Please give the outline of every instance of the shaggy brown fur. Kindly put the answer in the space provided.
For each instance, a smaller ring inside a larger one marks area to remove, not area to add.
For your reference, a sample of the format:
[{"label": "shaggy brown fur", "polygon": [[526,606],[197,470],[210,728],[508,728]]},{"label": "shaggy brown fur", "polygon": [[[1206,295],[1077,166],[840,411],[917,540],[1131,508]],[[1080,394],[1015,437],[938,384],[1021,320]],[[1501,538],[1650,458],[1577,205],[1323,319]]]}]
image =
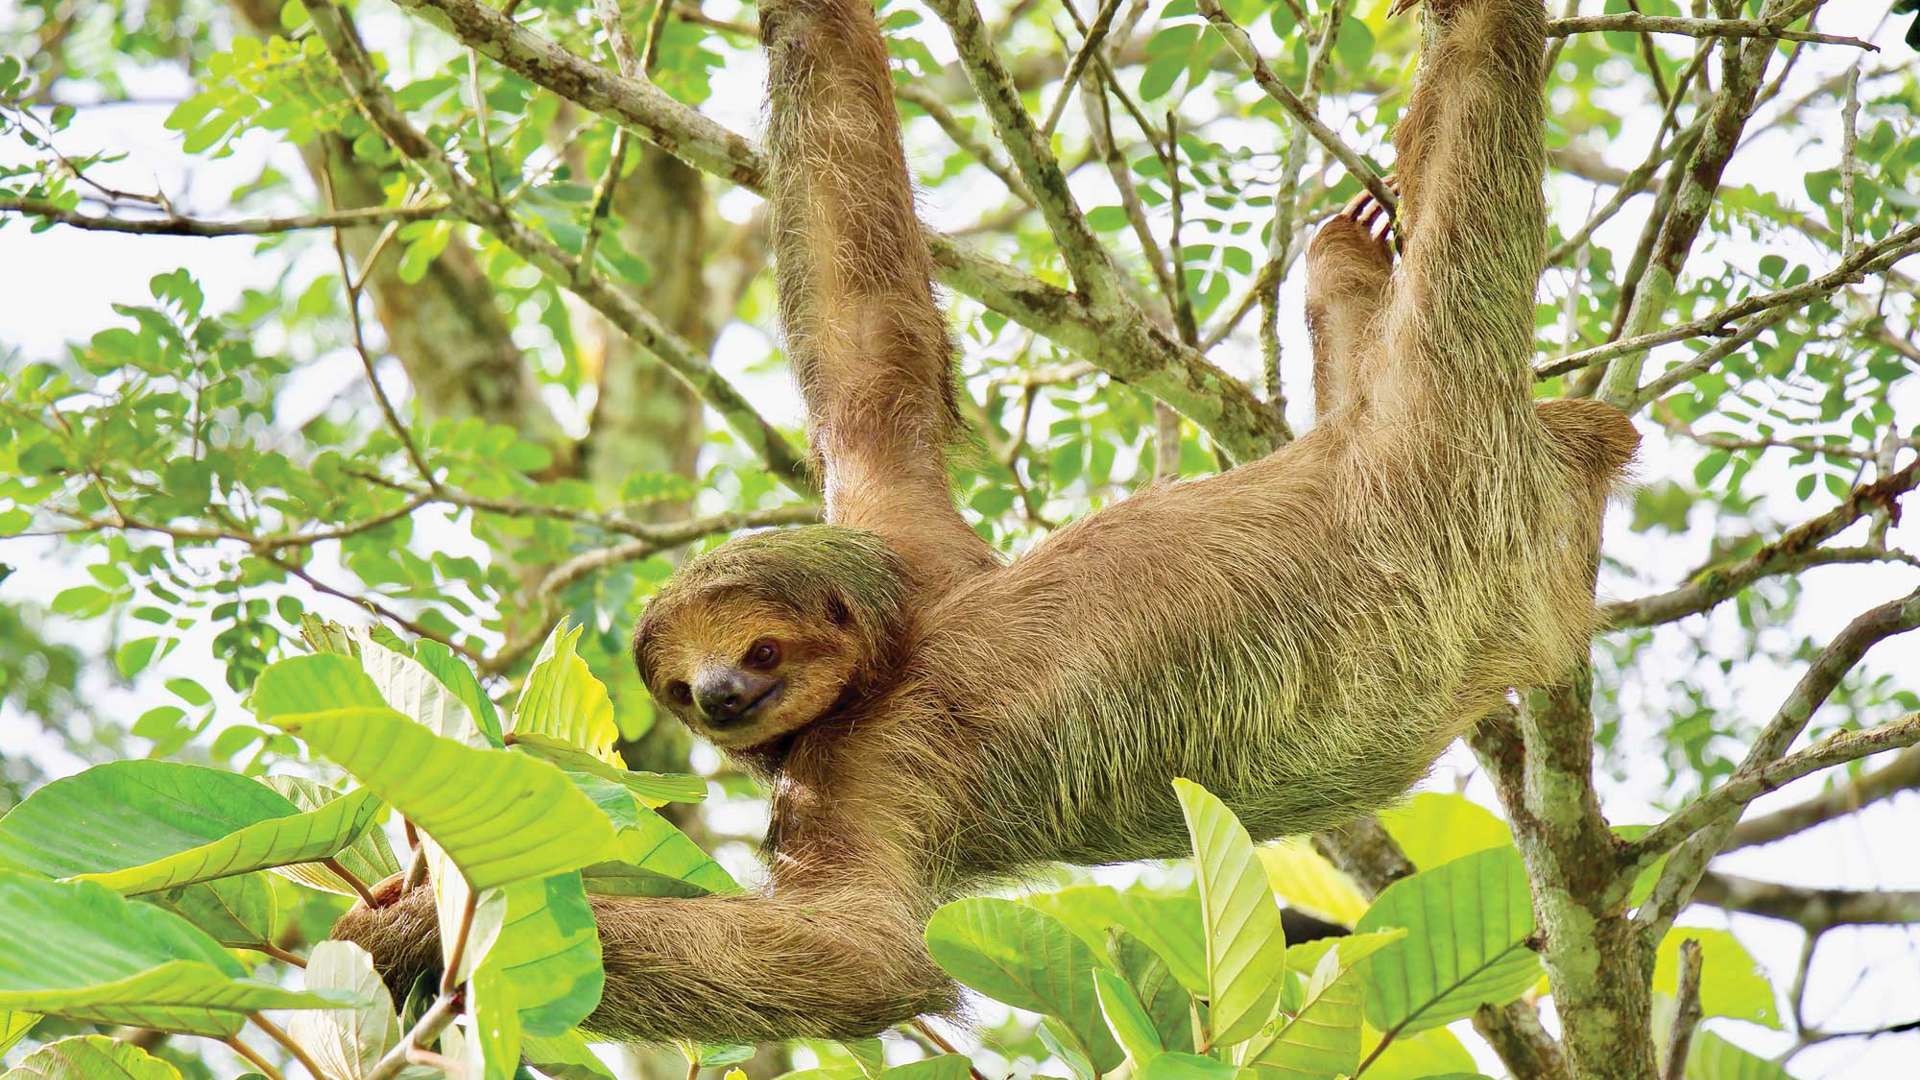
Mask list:
[{"label": "shaggy brown fur", "polygon": [[[1188,840],[1169,780],[1188,776],[1222,797],[1261,839],[1329,826],[1400,796],[1448,742],[1512,688],[1556,680],[1584,650],[1594,621],[1588,582],[1604,499],[1638,440],[1622,416],[1592,402],[1531,403],[1533,293],[1542,258],[1542,0],[1453,0],[1429,7],[1429,44],[1400,142],[1402,265],[1366,228],[1367,207],[1324,225],[1308,256],[1322,422],[1272,457],[1205,480],[1157,487],[1063,529],[1013,565],[998,566],[951,506],[942,453],[955,434],[947,343],[929,292],[878,34],[864,0],[780,0],[761,7],[770,52],[781,302],[827,483],[831,525],[781,540],[750,536],[692,563],[654,599],[636,637],[636,657],[653,694],[772,786],[771,885],[755,895],[693,899],[597,898],[608,984],[588,1028],[612,1038],[753,1041],[795,1036],[859,1037],[955,1000],[921,943],[922,922],[943,900],[1051,861],[1094,863],[1183,854]],[[434,963],[432,899],[419,889],[388,907],[350,912],[336,932],[368,946],[391,979]],[[748,665],[764,640],[783,645],[771,695],[725,723],[682,701],[677,684]]]}]

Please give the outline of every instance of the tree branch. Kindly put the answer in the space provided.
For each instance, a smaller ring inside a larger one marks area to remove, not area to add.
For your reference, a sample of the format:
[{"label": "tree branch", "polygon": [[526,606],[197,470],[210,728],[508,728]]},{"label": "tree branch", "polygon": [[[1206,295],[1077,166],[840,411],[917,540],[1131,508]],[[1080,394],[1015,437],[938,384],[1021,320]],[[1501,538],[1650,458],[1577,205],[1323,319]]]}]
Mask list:
[{"label": "tree branch", "polygon": [[1695,901],[1723,909],[1793,923],[1815,933],[1837,925],[1875,925],[1920,923],[1920,890],[1854,890],[1805,887],[1766,882],[1712,871],[1703,876],[1693,897]]},{"label": "tree branch", "polygon": [[1663,1080],[1684,1080],[1686,1066],[1694,1031],[1701,1019],[1700,985],[1702,972],[1702,949],[1697,939],[1687,939],[1680,944],[1676,992],[1676,1010],[1664,1055],[1662,1073]]},{"label": "tree branch", "polygon": [[1581,33],[1610,31],[1678,35],[1700,38],[1757,38],[1848,46],[1874,52],[1880,51],[1876,45],[1855,37],[1786,29],[1769,21],[1750,19],[1693,18],[1674,16],[1653,16],[1634,13],[1620,13],[1608,15],[1572,17],[1550,20],[1547,32],[1550,37],[1560,37]]},{"label": "tree branch", "polygon": [[[1920,713],[1914,713],[1872,728],[1835,734],[1797,753],[1736,772],[1718,787],[1700,797],[1630,843],[1624,855],[1633,866],[1642,867],[1713,822],[1738,815],[1750,801],[1811,773],[1873,754],[1920,743]],[[1912,611],[1888,633],[1900,633],[1920,625],[1920,593],[1906,601]]]},{"label": "tree branch", "polygon": [[335,229],[444,219],[455,216],[445,203],[402,207],[375,207],[290,216],[218,221],[177,215],[149,218],[134,218],[83,214],[43,199],[0,196],[0,212],[24,215],[86,230],[142,235],[165,235],[206,238],[268,235],[315,229]]},{"label": "tree branch", "polygon": [[1899,497],[1920,484],[1920,459],[1888,475],[1853,489],[1841,503],[1829,511],[1792,528],[1751,555],[1735,563],[1698,572],[1688,584],[1661,594],[1601,605],[1602,627],[1612,629],[1660,624],[1707,611],[1763,577],[1830,563],[1863,561],[1857,551],[1824,549],[1818,546],[1873,511],[1897,506]]},{"label": "tree branch", "polygon": [[[1873,646],[1883,639],[1920,627],[1920,589],[1905,597],[1885,603],[1856,617],[1820,653],[1756,739],[1735,775],[1756,775],[1781,757],[1821,704]],[[1713,814],[1681,812],[1688,820],[1671,827],[1663,824],[1628,847],[1633,855],[1622,860],[1620,879],[1628,881],[1677,838],[1685,841],[1670,855],[1653,892],[1634,917],[1649,942],[1657,941],[1688,901],[1711,859],[1722,849],[1746,800],[1728,796],[1716,799]]]},{"label": "tree branch", "polygon": [[1397,199],[1377,171],[1321,121],[1309,106],[1272,72],[1255,48],[1250,36],[1227,15],[1216,0],[1199,0],[1200,11],[1220,34],[1250,72],[1261,89],[1287,112],[1347,170],[1391,214],[1397,213]]},{"label": "tree branch", "polygon": [[[810,494],[817,488],[800,456],[762,416],[685,341],[635,300],[594,275],[579,273],[576,261],[551,241],[522,225],[501,205],[489,200],[457,171],[441,149],[412,127],[391,100],[354,28],[332,0],[318,0],[308,8],[316,31],[332,55],[352,98],[378,132],[432,181],[459,213],[490,231],[504,245],[558,283],[562,283],[667,366],[724,419],[737,435],[763,459],[771,471],[796,490]],[[625,87],[642,87],[663,98],[657,90],[633,80],[620,80]]]},{"label": "tree branch", "polygon": [[1725,851],[1768,843],[1794,835],[1820,824],[1857,812],[1865,807],[1904,791],[1920,789],[1920,751],[1911,748],[1897,755],[1885,766],[1865,773],[1847,784],[1831,788],[1799,803],[1759,816],[1745,819],[1736,826]]},{"label": "tree branch", "polygon": [[[1782,307],[1801,305],[1864,279],[1869,274],[1887,269],[1904,257],[1920,252],[1920,223],[1903,227],[1877,243],[1857,250],[1824,275],[1796,286],[1751,297],[1726,306],[1705,317],[1660,330],[1643,333],[1562,356],[1535,366],[1536,378],[1548,378],[1664,344],[1700,336],[1722,336],[1736,332],[1727,326],[1743,318]],[[1621,395],[1621,400],[1630,402],[1638,391],[1637,387]]]}]

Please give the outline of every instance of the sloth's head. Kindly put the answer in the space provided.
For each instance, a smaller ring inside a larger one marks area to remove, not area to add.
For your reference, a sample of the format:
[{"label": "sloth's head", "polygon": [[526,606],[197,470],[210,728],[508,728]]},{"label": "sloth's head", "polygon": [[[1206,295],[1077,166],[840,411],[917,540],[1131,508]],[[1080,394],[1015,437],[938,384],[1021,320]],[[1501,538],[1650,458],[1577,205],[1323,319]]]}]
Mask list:
[{"label": "sloth's head", "polygon": [[766,745],[817,720],[892,666],[905,626],[905,575],[897,557],[876,535],[862,530],[821,525],[755,533],[735,539],[683,566],[650,601],[635,632],[634,653],[639,672],[655,701],[722,748],[741,751]]}]

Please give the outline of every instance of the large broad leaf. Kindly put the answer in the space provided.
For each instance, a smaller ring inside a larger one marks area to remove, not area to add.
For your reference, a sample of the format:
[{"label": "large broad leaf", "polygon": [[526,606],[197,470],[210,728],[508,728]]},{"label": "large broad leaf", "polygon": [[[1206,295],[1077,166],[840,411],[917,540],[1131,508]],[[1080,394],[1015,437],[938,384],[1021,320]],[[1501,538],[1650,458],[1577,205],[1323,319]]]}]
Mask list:
[{"label": "large broad leaf", "polygon": [[30,1031],[41,1018],[38,1014],[22,1010],[0,1009],[0,1054],[3,1054]]},{"label": "large broad leaf", "polygon": [[[1314,971],[1328,952],[1337,952],[1342,970],[1356,969],[1360,962],[1386,946],[1407,937],[1407,931],[1401,927],[1350,935],[1318,939],[1287,947],[1286,961],[1289,972],[1305,977]],[[1290,1014],[1299,1012],[1305,1003],[1304,983],[1294,979],[1281,993],[1279,1009]]]},{"label": "large broad leaf", "polygon": [[1363,1028],[1362,1043],[1367,1048],[1370,1063],[1361,1075],[1364,1080],[1435,1080],[1440,1077],[1475,1074],[1475,1058],[1453,1033],[1444,1029],[1434,1029],[1416,1034],[1398,1036],[1376,1055],[1373,1050],[1378,1047],[1381,1037],[1377,1031]]},{"label": "large broad leaf", "polygon": [[1246,829],[1223,803],[1199,785],[1183,780],[1173,781],[1193,841],[1205,939],[1212,1043],[1229,1046],[1256,1034],[1272,1015],[1284,970],[1285,942],[1279,911]]},{"label": "large broad leaf", "polygon": [[1258,849],[1258,855],[1266,872],[1270,886],[1289,906],[1349,927],[1365,912],[1369,901],[1350,878],[1301,840],[1284,840]]},{"label": "large broad leaf", "polygon": [[181,916],[226,947],[256,948],[273,940],[276,927],[276,904],[273,892],[262,873],[221,879],[145,895],[143,899]]},{"label": "large broad leaf", "polygon": [[600,940],[580,874],[568,873],[504,887],[504,923],[481,964],[482,971],[496,970],[512,987],[522,1026],[528,1034],[559,1037],[588,1016],[599,1003],[604,982]]},{"label": "large broad leaf", "polygon": [[1262,1077],[1329,1077],[1350,1075],[1358,1065],[1360,1052],[1362,987],[1360,978],[1341,966],[1339,952],[1330,949],[1323,955],[1307,981],[1302,1008],[1292,1017],[1276,1023],[1271,1038],[1249,1062],[1263,1066]]},{"label": "large broad leaf", "polygon": [[640,807],[631,824],[618,829],[614,855],[617,860],[646,871],[681,880],[708,892],[723,893],[738,892],[740,887],[726,870],[701,848],[664,818],[650,810]]},{"label": "large broad leaf", "polygon": [[1687,939],[1699,941],[1702,950],[1699,1001],[1703,1015],[1732,1017],[1776,1029],[1781,1027],[1773,986],[1756,960],[1732,934],[1723,930],[1682,927],[1670,930],[1657,951],[1651,989],[1671,996],[1677,992],[1679,945]]},{"label": "large broad leaf", "polygon": [[1163,1049],[1187,1052],[1193,1051],[1195,1009],[1204,1010],[1191,993],[1174,977],[1165,961],[1137,937],[1117,927],[1110,931],[1105,952],[1114,966],[1124,978],[1149,1016]]},{"label": "large broad leaf", "polygon": [[173,1065],[150,1054],[139,1046],[102,1035],[88,1035],[59,1040],[39,1048],[2,1076],[0,1080],[179,1080],[180,1074]]},{"label": "large broad leaf", "polygon": [[286,1026],[294,1041],[307,1050],[332,1080],[360,1080],[388,1050],[397,1045],[403,1032],[389,993],[374,967],[370,955],[357,945],[341,941],[324,941],[312,948],[304,973],[308,990],[341,991],[358,997],[363,1003],[354,1008],[296,1013]]},{"label": "large broad leaf", "polygon": [[1096,970],[1093,974],[1098,1001],[1110,1031],[1136,1067],[1167,1050],[1153,1019],[1129,983],[1119,975],[1105,970]]},{"label": "large broad leaf", "polygon": [[1771,1061],[1745,1050],[1709,1031],[1702,1030],[1694,1033],[1685,1070],[1686,1080],[1793,1080],[1787,1071]]},{"label": "large broad leaf", "polygon": [[576,1029],[557,1036],[526,1036],[522,1042],[522,1051],[529,1063],[541,1072],[558,1080],[615,1080],[615,1074],[590,1048],[586,1036]]},{"label": "large broad leaf", "polygon": [[431,732],[477,748],[497,747],[503,744],[497,732],[489,737],[467,701],[450,689],[433,672],[412,657],[363,637],[358,641],[360,664],[385,704],[426,727]]},{"label": "large broad leaf", "polygon": [[956,1054],[944,1054],[885,1069],[882,1075],[883,1080],[966,1080],[972,1070],[969,1058]]},{"label": "large broad leaf", "polygon": [[1159,956],[1184,987],[1196,994],[1205,995],[1207,987],[1204,933],[1197,893],[1160,894],[1134,888],[1123,892],[1107,886],[1085,885],[1025,897],[1021,900],[1061,920],[1098,951],[1105,949],[1109,931],[1118,928],[1137,938]]},{"label": "large broad leaf", "polygon": [[238,1032],[250,1012],[266,1009],[336,1008],[356,1001],[339,993],[300,993],[244,979],[244,969],[213,940],[180,917],[149,904],[131,901],[102,886],[87,882],[55,882],[22,874],[0,873],[0,941],[37,943],[35,949],[0,948],[0,1009],[19,1009],[107,1024],[124,1024],[222,1037]]},{"label": "large broad leaf", "polygon": [[356,793],[306,814],[282,795],[249,778],[220,770],[170,762],[141,760],[103,764],[41,787],[0,821],[0,865],[55,876],[95,880],[128,894],[151,892],[276,866],[328,858],[350,844],[376,819],[381,807],[372,793]]},{"label": "large broad leaf", "polygon": [[1510,827],[1488,809],[1458,793],[1420,792],[1411,796],[1401,804],[1380,813],[1381,822],[1415,866],[1421,869],[1431,869],[1465,855],[1491,848],[1512,846],[1513,839]]},{"label": "large broad leaf", "polygon": [[[399,872],[401,867],[382,828],[368,828],[352,843],[334,855],[333,860],[364,884],[371,885]],[[342,796],[340,792],[311,779],[288,776],[272,776],[261,781],[286,797],[303,811],[314,811]],[[316,889],[342,895],[357,896],[357,890],[345,879],[322,863],[298,863],[274,868],[273,873]]]},{"label": "large broad leaf", "polygon": [[467,706],[481,735],[489,745],[501,746],[503,733],[497,711],[476,678],[471,667],[448,647],[436,641],[421,640],[414,643],[413,650],[415,660],[430,672],[450,691]]},{"label": "large broad leaf", "polygon": [[365,696],[379,697],[369,678],[344,657],[313,654],[282,661],[264,671],[254,691],[254,705],[261,719],[306,740],[313,749],[340,764],[437,843],[475,890],[572,871],[607,858],[614,851],[614,833],[608,819],[554,766],[505,750],[476,749],[436,735],[390,708],[368,704]]},{"label": "large broad leaf", "polygon": [[699,776],[636,771],[606,762],[586,751],[547,735],[515,732],[509,738],[509,745],[570,772],[581,773],[618,784],[653,808],[671,802],[688,803],[701,802],[706,796],[706,781]]},{"label": "large broad leaf", "polygon": [[924,933],[929,952],[945,971],[975,990],[1009,1005],[1058,1018],[1096,1069],[1107,1072],[1123,1059],[1102,1017],[1091,974],[1099,964],[1091,949],[1061,922],[1027,905],[994,898],[970,898],[945,905],[934,914]]},{"label": "large broad leaf", "polygon": [[1153,1058],[1136,1074],[1139,1080],[1251,1080],[1242,1076],[1242,1070],[1233,1065],[1200,1055],[1180,1052],[1167,1052]]},{"label": "large broad leaf", "polygon": [[613,720],[613,707],[605,685],[593,675],[574,649],[585,626],[569,628],[563,619],[549,635],[529,672],[513,713],[511,729],[514,736],[540,735],[560,744],[578,748],[605,764],[619,766],[620,759],[613,747],[620,734]]},{"label": "large broad leaf", "polygon": [[1540,961],[1524,944],[1535,928],[1524,869],[1518,851],[1505,847],[1471,854],[1396,882],[1381,892],[1356,929],[1364,932],[1398,926],[1408,928],[1409,938],[1384,948],[1366,961],[1366,1018],[1374,1027],[1397,1034],[1417,1032],[1467,1017],[1482,1003],[1503,1004],[1520,996],[1540,978]]}]

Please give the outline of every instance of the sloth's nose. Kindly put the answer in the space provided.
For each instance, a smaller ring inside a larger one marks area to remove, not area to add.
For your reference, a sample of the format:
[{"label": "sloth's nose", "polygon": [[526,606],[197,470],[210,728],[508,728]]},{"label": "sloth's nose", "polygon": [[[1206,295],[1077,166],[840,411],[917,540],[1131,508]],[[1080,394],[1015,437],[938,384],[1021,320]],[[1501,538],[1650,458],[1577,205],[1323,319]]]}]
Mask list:
[{"label": "sloth's nose", "polygon": [[755,689],[747,675],[738,668],[711,667],[698,673],[693,681],[693,696],[701,711],[710,722],[721,724],[733,722],[757,699]]}]

